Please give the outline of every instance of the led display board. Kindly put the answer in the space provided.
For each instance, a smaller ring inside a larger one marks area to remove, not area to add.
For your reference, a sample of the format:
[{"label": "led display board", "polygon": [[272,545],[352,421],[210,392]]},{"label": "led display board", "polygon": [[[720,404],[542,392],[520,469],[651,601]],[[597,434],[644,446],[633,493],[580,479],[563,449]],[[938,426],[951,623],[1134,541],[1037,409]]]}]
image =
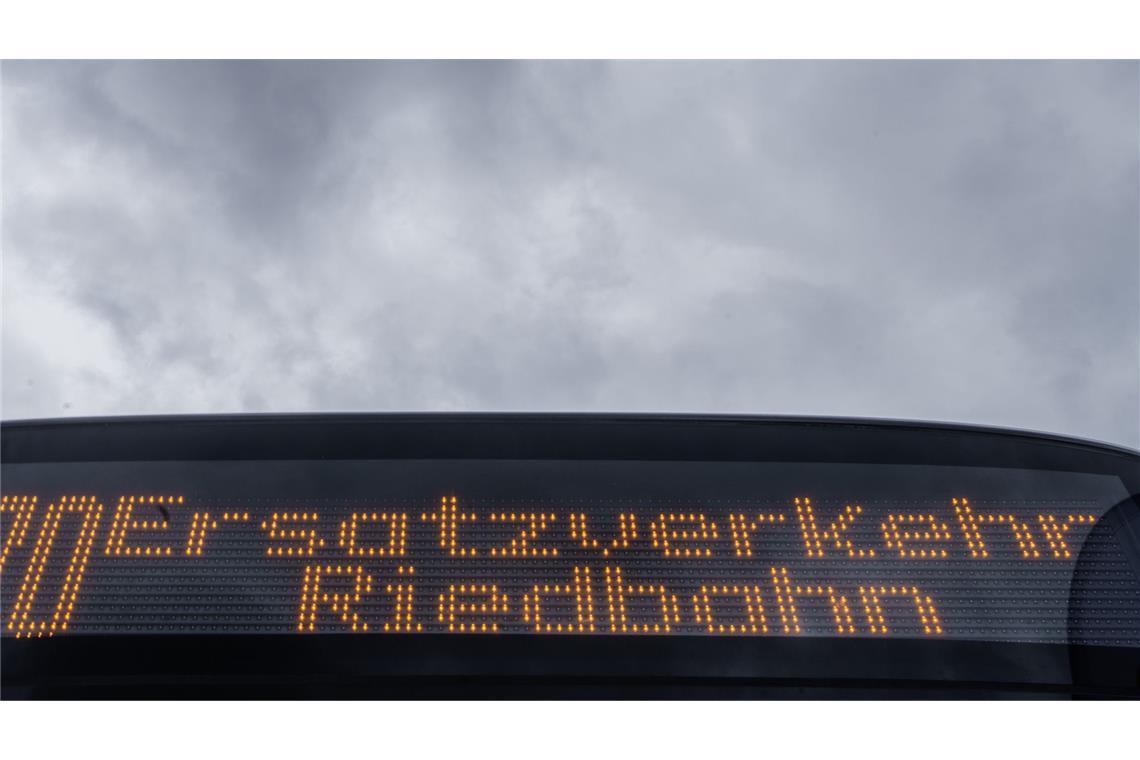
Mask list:
[{"label": "led display board", "polygon": [[[248,633],[623,635],[950,637],[1002,641],[1068,641],[1071,584],[1091,583],[1100,607],[1079,633],[1089,643],[1140,645],[1140,606],[1134,573],[1114,532],[1095,530],[1107,510],[1128,495],[1108,477],[1084,474],[893,465],[476,460],[88,463],[10,465],[5,469],[1,570],[5,636],[28,637],[93,634]],[[1095,571],[1088,578],[1074,576],[1081,551],[1096,556]]]},{"label": "led display board", "polygon": [[930,426],[803,420],[565,417],[364,417],[138,419],[59,423],[4,423],[0,498],[0,604],[4,694],[67,696],[93,684],[187,684],[270,684],[357,684],[368,693],[451,677],[464,689],[513,677],[561,683],[703,684],[854,683],[870,688],[902,681],[1133,694],[1140,686],[1140,456],[1125,450],[1027,434]]}]

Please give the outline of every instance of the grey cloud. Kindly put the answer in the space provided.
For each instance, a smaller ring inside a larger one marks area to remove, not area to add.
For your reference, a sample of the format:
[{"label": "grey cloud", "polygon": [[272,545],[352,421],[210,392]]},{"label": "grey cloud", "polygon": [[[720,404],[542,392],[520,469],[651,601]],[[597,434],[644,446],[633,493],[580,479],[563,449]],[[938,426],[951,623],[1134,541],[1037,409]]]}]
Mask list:
[{"label": "grey cloud", "polygon": [[3,65],[3,417],[146,412],[456,409],[643,410],[837,414],[958,420],[1036,428],[1140,445],[1140,151],[1140,76],[1135,62],[696,63],[8,62]]}]

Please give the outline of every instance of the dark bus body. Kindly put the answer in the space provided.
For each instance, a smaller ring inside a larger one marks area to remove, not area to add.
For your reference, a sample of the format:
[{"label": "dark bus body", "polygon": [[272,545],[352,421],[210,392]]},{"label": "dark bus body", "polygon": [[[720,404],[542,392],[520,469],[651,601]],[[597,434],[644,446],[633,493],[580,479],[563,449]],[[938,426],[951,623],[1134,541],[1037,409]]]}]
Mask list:
[{"label": "dark bus body", "polygon": [[4,422],[0,428],[5,553],[0,683],[3,698],[1051,698],[1140,696],[1140,453],[1051,435],[968,426],[848,419],[663,415],[387,414],[191,416]]}]

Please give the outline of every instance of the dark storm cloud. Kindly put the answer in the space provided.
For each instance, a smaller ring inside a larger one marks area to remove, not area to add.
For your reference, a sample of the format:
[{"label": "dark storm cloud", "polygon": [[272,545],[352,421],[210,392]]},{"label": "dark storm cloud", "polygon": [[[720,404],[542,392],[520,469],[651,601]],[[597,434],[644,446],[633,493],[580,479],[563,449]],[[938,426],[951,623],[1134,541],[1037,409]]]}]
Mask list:
[{"label": "dark storm cloud", "polygon": [[1046,429],[1140,445],[1140,162],[1140,80],[1134,63],[257,63],[14,63],[3,67],[4,272],[3,417],[162,411],[472,409],[736,411],[934,418]]}]

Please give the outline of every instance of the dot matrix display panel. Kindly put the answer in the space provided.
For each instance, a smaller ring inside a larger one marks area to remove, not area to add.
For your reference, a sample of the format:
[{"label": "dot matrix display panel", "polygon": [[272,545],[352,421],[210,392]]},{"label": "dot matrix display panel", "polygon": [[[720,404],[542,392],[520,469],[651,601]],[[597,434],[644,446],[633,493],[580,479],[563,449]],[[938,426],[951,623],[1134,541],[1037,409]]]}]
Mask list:
[{"label": "dot matrix display panel", "polygon": [[895,637],[1140,646],[1140,595],[1133,551],[1105,515],[1128,494],[1112,476],[1026,470],[898,465],[489,460],[126,462],[4,465],[0,575],[4,635],[25,638],[96,634],[467,635]]}]

